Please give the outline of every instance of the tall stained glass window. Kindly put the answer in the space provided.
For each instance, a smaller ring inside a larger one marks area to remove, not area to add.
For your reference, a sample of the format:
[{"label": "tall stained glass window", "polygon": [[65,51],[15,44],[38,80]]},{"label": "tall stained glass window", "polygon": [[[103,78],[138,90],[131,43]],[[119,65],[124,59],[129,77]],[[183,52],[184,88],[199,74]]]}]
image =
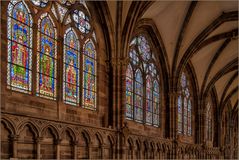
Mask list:
[{"label": "tall stained glass window", "polygon": [[210,102],[208,102],[206,108],[206,136],[207,140],[211,141],[212,139],[212,127],[213,129],[212,124],[212,111],[213,113],[212,108],[212,106]]},{"label": "tall stained glass window", "polygon": [[8,22],[7,20],[8,28],[8,61],[7,80],[8,88],[22,92],[27,93],[31,93],[32,89],[31,87],[32,83],[32,23],[32,19],[30,11],[24,1],[11,1],[8,6]]},{"label": "tall stained glass window", "polygon": [[92,40],[91,39],[87,39],[83,47],[83,80],[82,84],[83,84],[82,104],[83,108],[86,108],[95,110],[96,108],[96,72],[97,70],[96,65],[97,67],[96,58],[96,53],[95,46]]},{"label": "tall stained glass window", "polygon": [[57,35],[56,29],[51,17],[48,13],[43,13],[45,14],[42,14],[38,22],[38,37],[37,35],[38,42],[37,51],[38,49],[37,58],[37,95],[41,97],[43,97],[56,100],[56,82],[57,84],[56,76],[57,60],[56,62],[57,56],[57,43],[56,39]]},{"label": "tall stained glass window", "polygon": [[177,103],[178,107],[178,112],[177,116],[178,124],[178,133],[186,135],[191,136],[192,132],[192,106],[190,89],[189,82],[185,73],[183,72],[182,71],[180,82],[180,94],[179,94]]},{"label": "tall stained glass window", "polygon": [[128,67],[126,73],[126,117],[133,118],[133,71],[131,65],[128,65]]},{"label": "tall stained glass window", "polygon": [[126,105],[125,114],[127,119],[132,119],[136,121],[141,123],[145,123],[149,125],[159,126],[159,118],[160,98],[159,75],[155,65],[156,61],[150,48],[148,41],[145,36],[141,35],[136,37],[131,41],[130,46],[129,59],[130,57],[130,63],[127,68],[126,73]]},{"label": "tall stained glass window", "polygon": [[63,99],[66,103],[75,105],[79,104],[79,67],[80,61],[79,63],[80,57],[80,46],[79,41],[75,32],[72,28],[68,28],[70,29],[67,29],[65,34],[64,37],[64,60],[63,58],[64,63],[63,82],[64,80],[63,87]]}]

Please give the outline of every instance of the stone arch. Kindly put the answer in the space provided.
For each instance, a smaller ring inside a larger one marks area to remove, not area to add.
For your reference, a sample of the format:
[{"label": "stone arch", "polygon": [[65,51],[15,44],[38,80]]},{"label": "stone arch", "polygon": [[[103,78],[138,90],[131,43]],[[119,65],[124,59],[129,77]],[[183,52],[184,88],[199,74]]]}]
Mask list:
[{"label": "stone arch", "polygon": [[98,131],[96,134],[95,134],[97,139],[99,140],[100,144],[101,145],[105,144],[104,143],[102,136]]},{"label": "stone arch", "polygon": [[89,144],[91,143],[91,138],[89,132],[85,130],[84,129],[81,133],[86,140],[88,145]]},{"label": "stone arch", "polygon": [[136,139],[135,142],[135,157],[133,158],[140,159],[142,158],[141,155],[142,148],[140,139]]},{"label": "stone arch", "polygon": [[91,145],[91,139],[90,135],[88,131],[84,129],[85,130],[80,131],[80,132],[77,136],[78,145],[77,158],[80,159],[88,159],[89,157],[89,145]]},{"label": "stone arch", "polygon": [[63,159],[73,159],[74,157],[74,147],[73,145],[76,140],[75,141],[76,137],[74,132],[71,128],[67,127],[66,128],[65,127],[61,133],[60,138],[61,136],[61,143],[60,158]]},{"label": "stone arch", "polygon": [[104,158],[107,159],[113,159],[114,151],[114,147],[115,143],[113,138],[111,134],[109,134],[106,138],[104,149]]},{"label": "stone arch", "polygon": [[144,157],[145,159],[149,159],[149,145],[148,140],[145,140],[143,143],[144,149],[144,153],[143,151]]},{"label": "stone arch", "polygon": [[12,157],[13,153],[13,149],[11,143],[11,137],[15,135],[13,126],[12,125],[8,120],[1,119],[1,154],[0,158],[3,159],[10,159],[8,158]]},{"label": "stone arch", "polygon": [[133,159],[133,155],[134,145],[132,137],[130,137],[127,139],[126,146],[126,158],[129,159]]},{"label": "stone arch", "polygon": [[18,158],[25,159],[32,159],[37,158],[36,141],[39,136],[39,131],[35,125],[31,122],[30,122],[26,121],[28,122],[23,122],[18,128],[17,135],[19,135],[17,144],[18,142],[17,148]]},{"label": "stone arch", "polygon": [[46,126],[41,130],[40,135],[41,136],[43,136],[47,129],[50,129],[52,133],[54,136],[54,138],[58,140],[59,138],[60,140],[60,137],[59,130],[54,126],[50,124]]},{"label": "stone arch", "polygon": [[72,139],[72,141],[76,141],[76,135],[75,131],[71,128],[69,127],[65,127],[67,128],[64,128],[60,134],[60,137],[63,137],[64,132],[68,132]]},{"label": "stone arch", "polygon": [[11,135],[15,135],[16,133],[16,128],[14,126],[12,121],[7,118],[3,117],[5,118],[1,118],[1,124],[2,122],[9,131],[10,131]]},{"label": "stone arch", "polygon": [[48,125],[44,127],[41,132],[42,139],[41,146],[41,154],[43,159],[53,159],[57,158],[57,150],[56,145],[61,143],[60,142],[59,132],[54,126],[50,125]]},{"label": "stone arch", "polygon": [[94,137],[94,141],[92,143],[91,150],[92,148],[91,152],[92,150],[91,154],[91,158],[95,159],[99,159],[103,158],[102,144],[103,146],[104,144],[103,139],[100,133],[98,132],[96,132]]},{"label": "stone arch", "polygon": [[150,159],[154,159],[155,155],[155,144],[152,140],[149,144],[149,157]]},{"label": "stone arch", "polygon": [[26,122],[22,122],[22,125],[21,123],[17,129],[17,135],[21,135],[20,134],[22,131],[26,126],[30,127],[30,128],[34,134],[35,138],[39,137],[39,130],[37,126],[32,122],[28,121],[24,121]]}]

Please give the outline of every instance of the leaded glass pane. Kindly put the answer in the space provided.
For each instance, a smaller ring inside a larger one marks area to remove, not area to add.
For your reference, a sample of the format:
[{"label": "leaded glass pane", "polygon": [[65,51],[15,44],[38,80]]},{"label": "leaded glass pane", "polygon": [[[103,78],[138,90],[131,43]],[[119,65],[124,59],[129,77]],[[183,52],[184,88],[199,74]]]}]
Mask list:
[{"label": "leaded glass pane", "polygon": [[95,110],[96,108],[96,53],[94,45],[91,39],[88,39],[84,45],[83,58],[83,95],[82,99],[83,103],[82,104],[84,108],[92,109]]},{"label": "leaded glass pane", "polygon": [[27,93],[31,93],[32,71],[31,72],[32,64],[31,65],[32,60],[32,18],[29,10],[26,5],[24,1],[10,1],[8,8],[8,22],[7,20],[8,26],[8,60],[7,79],[8,87],[14,90]]},{"label": "leaded glass pane", "polygon": [[56,30],[54,26],[53,22],[49,14],[43,14],[39,20],[38,27],[38,44],[37,65],[37,72],[40,74],[37,74],[37,82],[39,83],[37,86],[37,94],[38,96],[50,99],[56,99],[56,72],[57,64],[56,60],[57,56],[56,49],[57,46],[56,41]]},{"label": "leaded glass pane", "polygon": [[183,122],[182,117],[182,99],[180,95],[178,98],[178,132],[181,133],[182,133],[182,120]]},{"label": "leaded glass pane", "polygon": [[64,36],[64,64],[63,81],[64,79],[63,88],[63,99],[65,102],[66,103],[74,105],[77,105],[79,102],[79,52],[80,54],[79,47],[79,41],[73,29],[69,28],[66,32]]},{"label": "leaded glass pane", "polygon": [[91,28],[91,26],[89,22],[89,19],[87,15],[85,15],[85,13],[79,10],[74,10],[74,12],[72,16],[77,28],[81,31],[79,32],[85,33],[89,33],[89,32]]}]

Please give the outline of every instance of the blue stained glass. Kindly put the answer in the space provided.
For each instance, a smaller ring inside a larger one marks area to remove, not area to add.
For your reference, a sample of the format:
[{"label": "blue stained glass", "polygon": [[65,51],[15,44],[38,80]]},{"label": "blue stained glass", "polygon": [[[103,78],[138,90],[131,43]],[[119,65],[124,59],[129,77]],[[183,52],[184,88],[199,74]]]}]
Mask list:
[{"label": "blue stained glass", "polygon": [[47,17],[43,18],[43,19],[41,23],[41,32],[53,38],[55,37],[54,29],[53,25],[48,17]]},{"label": "blue stained glass", "polygon": [[20,2],[16,4],[13,10],[13,18],[18,20],[19,21],[28,25],[30,25],[29,22],[29,15],[27,14],[28,12],[25,6],[22,2]]},{"label": "blue stained glass", "polygon": [[95,64],[94,59],[90,58],[86,56],[84,58],[85,62],[84,60],[84,71],[85,71],[91,74],[95,74],[95,67],[94,62]]},{"label": "blue stained glass", "polygon": [[13,20],[14,23],[15,21],[15,24],[13,26],[13,40],[17,42],[26,46],[29,46],[28,35],[28,30],[27,26]]},{"label": "blue stained glass", "polygon": [[93,43],[92,40],[89,40],[85,45],[85,49],[84,54],[88,55],[90,57],[95,59],[96,58],[95,55],[95,48]]},{"label": "blue stained glass", "polygon": [[77,57],[78,57],[76,53],[75,52],[75,51],[70,50],[69,48],[66,52],[66,58],[65,63],[72,65],[75,67],[79,66],[78,65],[78,61]]},{"label": "blue stained glass", "polygon": [[54,51],[53,53],[54,47],[53,43],[54,45],[54,40],[48,37],[44,36],[42,36],[41,43],[41,52],[52,57],[54,57]]},{"label": "blue stained glass", "polygon": [[31,91],[31,78],[32,70],[31,72],[32,50],[31,51],[32,43],[32,20],[29,11],[25,2],[11,1],[8,6],[8,18],[7,22],[8,36],[8,60],[7,81],[8,85],[11,89],[16,90],[21,92],[30,93]]},{"label": "blue stained glass", "polygon": [[140,71],[138,69],[136,72],[136,81],[140,83],[142,83],[142,76]]}]

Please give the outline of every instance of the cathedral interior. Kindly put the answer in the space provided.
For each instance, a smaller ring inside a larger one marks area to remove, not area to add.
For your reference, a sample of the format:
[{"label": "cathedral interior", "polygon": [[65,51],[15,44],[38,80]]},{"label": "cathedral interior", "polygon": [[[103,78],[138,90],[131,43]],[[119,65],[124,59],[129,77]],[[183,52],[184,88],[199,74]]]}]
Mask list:
[{"label": "cathedral interior", "polygon": [[0,98],[1,112],[1,159],[161,159],[238,159],[238,153],[238,1],[106,1],[62,0],[53,1],[47,0],[10,0],[0,1],[1,7],[1,94]]}]

